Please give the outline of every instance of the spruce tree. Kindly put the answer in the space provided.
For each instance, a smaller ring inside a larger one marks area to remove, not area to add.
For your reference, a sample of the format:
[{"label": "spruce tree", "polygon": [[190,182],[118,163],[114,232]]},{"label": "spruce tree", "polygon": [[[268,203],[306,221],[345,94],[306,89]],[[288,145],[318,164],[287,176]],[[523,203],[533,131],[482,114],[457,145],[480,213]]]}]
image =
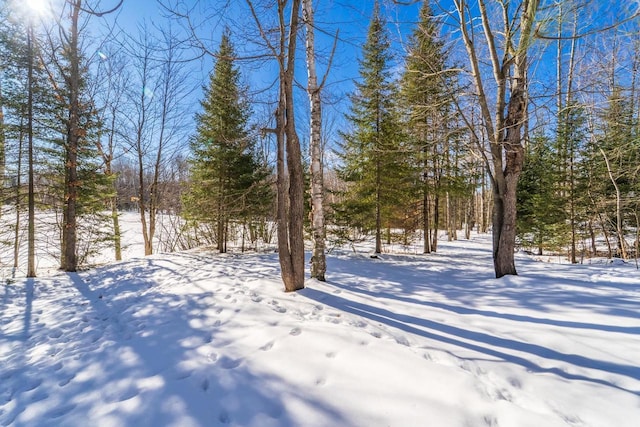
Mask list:
[{"label": "spruce tree", "polygon": [[[460,133],[453,130],[452,103],[450,93],[450,88],[454,76],[447,71],[444,43],[438,36],[439,26],[428,1],[424,1],[419,13],[419,22],[410,39],[405,68],[401,82],[401,97],[407,124],[408,144],[414,170],[415,195],[420,198],[422,225],[424,240],[424,254],[436,250],[441,196],[457,191],[462,174],[454,167],[459,162],[451,162],[452,147],[459,142]],[[431,226],[435,232],[429,239]]]},{"label": "spruce tree", "polygon": [[351,126],[351,131],[342,134],[343,140],[341,158],[343,163],[339,172],[342,179],[349,183],[345,201],[337,207],[337,211],[347,215],[353,224],[363,228],[375,230],[375,254],[382,252],[382,227],[391,227],[393,216],[403,201],[408,177],[406,160],[400,153],[401,136],[398,113],[395,103],[397,96],[390,68],[391,64],[390,43],[378,2],[376,2],[363,51],[363,58],[359,61],[361,81],[356,82],[356,91],[351,96],[351,111],[346,117]]},{"label": "spruce tree", "polygon": [[542,255],[543,250],[557,250],[565,246],[568,240],[568,232],[566,219],[568,215],[565,211],[565,199],[559,195],[561,175],[556,168],[552,167],[557,161],[557,154],[554,149],[552,140],[543,135],[538,135],[533,137],[527,147],[522,174],[518,183],[517,217],[518,237],[522,244],[536,249],[538,254]]},{"label": "spruce tree", "polygon": [[625,259],[628,255],[628,244],[625,239],[625,235],[631,213],[631,202],[636,196],[637,185],[635,181],[640,160],[640,139],[638,135],[637,121],[633,113],[633,106],[630,98],[624,94],[622,88],[616,87],[609,98],[607,107],[601,115],[602,125],[596,148],[591,146],[591,160],[595,161],[594,172],[598,174],[601,187],[601,205],[605,206],[605,216],[609,219],[610,231],[615,233],[617,242],[617,254]]},{"label": "spruce tree", "polygon": [[240,72],[234,62],[235,52],[228,33],[224,33],[217,54],[218,59],[210,76],[209,87],[205,89],[205,98],[201,103],[203,111],[196,116],[197,131],[191,142],[192,153],[191,168],[191,187],[183,199],[185,214],[188,218],[197,222],[214,226],[217,248],[221,253],[226,252],[229,226],[232,221],[246,222],[264,212],[270,203],[271,193],[265,182],[270,171],[258,159],[255,152],[255,144],[249,131],[248,122],[250,111],[240,83]]}]

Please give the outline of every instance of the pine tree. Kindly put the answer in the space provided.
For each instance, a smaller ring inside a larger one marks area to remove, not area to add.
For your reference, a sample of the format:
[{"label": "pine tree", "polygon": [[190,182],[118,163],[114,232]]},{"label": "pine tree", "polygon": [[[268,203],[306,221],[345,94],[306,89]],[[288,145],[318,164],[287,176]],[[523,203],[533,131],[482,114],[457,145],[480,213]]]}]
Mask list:
[{"label": "pine tree", "polygon": [[341,158],[343,163],[339,176],[350,184],[345,201],[337,207],[337,211],[349,216],[354,225],[375,230],[375,253],[382,253],[382,228],[391,226],[393,217],[405,200],[408,177],[406,159],[400,154],[401,136],[398,113],[394,102],[397,98],[390,70],[391,55],[389,51],[390,43],[378,2],[376,2],[363,51],[363,58],[359,61],[361,81],[356,83],[356,91],[351,97],[351,112],[346,117],[352,128],[351,132],[342,134],[343,140]]},{"label": "pine tree", "polygon": [[204,112],[197,115],[197,132],[191,142],[193,154],[191,176],[192,186],[184,198],[185,215],[191,220],[215,226],[217,249],[221,252],[227,251],[228,229],[231,221],[245,222],[265,211],[271,199],[270,191],[265,182],[269,171],[257,158],[254,147],[254,142],[248,130],[248,122],[250,111],[240,85],[240,73],[234,62],[235,52],[227,32],[222,38],[217,55],[218,59],[210,76],[209,87],[205,89],[205,98],[201,103]]}]

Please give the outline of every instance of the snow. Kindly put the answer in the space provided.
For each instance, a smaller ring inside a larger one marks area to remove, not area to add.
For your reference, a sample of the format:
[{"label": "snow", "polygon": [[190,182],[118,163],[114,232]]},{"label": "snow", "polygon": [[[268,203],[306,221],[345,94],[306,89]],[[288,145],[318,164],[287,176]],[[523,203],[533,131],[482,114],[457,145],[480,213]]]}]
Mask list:
[{"label": "snow", "polygon": [[493,278],[489,235],[467,241],[441,242],[437,255],[384,254],[378,259],[347,251],[335,251],[328,257],[328,283],[308,280],[306,289],[297,293],[282,292],[276,253],[218,254],[200,250],[130,259],[74,274],[55,273],[38,279],[17,279],[0,286],[0,425],[21,426],[310,426],[637,426],[640,413],[640,274],[631,263],[576,265],[546,263],[518,254],[519,277]]}]

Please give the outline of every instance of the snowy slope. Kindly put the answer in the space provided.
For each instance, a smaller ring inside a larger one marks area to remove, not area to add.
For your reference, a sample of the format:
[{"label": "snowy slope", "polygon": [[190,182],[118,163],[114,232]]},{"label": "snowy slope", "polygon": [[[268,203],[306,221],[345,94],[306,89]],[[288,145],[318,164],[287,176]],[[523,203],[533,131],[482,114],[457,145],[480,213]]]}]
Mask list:
[{"label": "snowy slope", "polygon": [[429,256],[385,255],[380,259],[344,252],[329,256],[328,284],[309,280],[307,289],[295,294],[282,293],[276,254],[219,255],[199,251],[134,259],[77,274],[60,274],[31,281],[24,279],[0,286],[0,425],[23,426],[368,426],[637,426],[640,419],[640,273],[631,265],[559,265],[518,258],[520,276],[496,279],[492,276],[490,242],[486,235],[468,241],[442,243],[440,252]]}]

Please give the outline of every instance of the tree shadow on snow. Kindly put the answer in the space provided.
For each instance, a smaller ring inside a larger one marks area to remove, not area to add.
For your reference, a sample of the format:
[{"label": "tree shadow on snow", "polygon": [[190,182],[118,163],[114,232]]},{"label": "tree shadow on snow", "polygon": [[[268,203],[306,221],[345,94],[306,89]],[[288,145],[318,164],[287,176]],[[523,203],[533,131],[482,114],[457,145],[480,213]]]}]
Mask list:
[{"label": "tree shadow on snow", "polygon": [[[208,325],[215,302],[213,292],[154,294],[153,299],[131,300],[131,307],[110,305],[110,296],[119,289],[110,287],[108,296],[102,287],[99,291],[92,290],[78,275],[69,274],[73,284],[90,304],[98,317],[112,319],[116,328],[109,347],[87,354],[86,365],[99,364],[105,376],[92,385],[92,389],[109,389],[120,386],[121,392],[111,392],[111,398],[117,401],[135,395],[140,396],[140,402],[133,415],[130,408],[124,407],[108,414],[109,419],[121,417],[124,425],[198,425],[202,426],[227,425],[257,426],[274,423],[281,426],[294,426],[298,423],[287,414],[286,402],[301,401],[341,424],[342,416],[320,402],[310,401],[303,392],[290,385],[283,386],[282,379],[263,373],[255,373],[243,359],[223,355],[226,343],[220,336],[223,326]],[[156,286],[151,270],[161,269],[173,280],[180,278],[189,280],[190,276],[181,263],[170,269],[171,261],[159,263],[150,260],[130,272],[141,280],[136,284],[144,289]],[[150,382],[164,385],[154,390],[146,389],[139,384]],[[137,380],[137,385],[120,385],[132,379]],[[91,280],[99,282],[104,278],[95,273]],[[205,364],[193,362],[199,353]],[[126,292],[127,285],[121,285],[121,292]],[[132,359],[136,364],[126,366]],[[117,356],[127,354],[124,360]]]},{"label": "tree shadow on snow", "polygon": [[495,336],[409,315],[393,312],[387,309],[350,300],[345,297],[306,287],[301,293],[312,300],[322,303],[340,310],[408,333],[473,351],[508,362],[516,364],[536,373],[550,373],[568,380],[578,380],[602,385],[631,393],[640,396],[640,390],[629,390],[607,380],[570,373],[556,367],[546,368],[526,358],[508,352],[511,351],[529,354],[546,360],[569,363],[581,368],[587,368],[628,377],[635,380],[640,380],[640,367],[598,360],[574,354],[566,354],[544,346]]}]

